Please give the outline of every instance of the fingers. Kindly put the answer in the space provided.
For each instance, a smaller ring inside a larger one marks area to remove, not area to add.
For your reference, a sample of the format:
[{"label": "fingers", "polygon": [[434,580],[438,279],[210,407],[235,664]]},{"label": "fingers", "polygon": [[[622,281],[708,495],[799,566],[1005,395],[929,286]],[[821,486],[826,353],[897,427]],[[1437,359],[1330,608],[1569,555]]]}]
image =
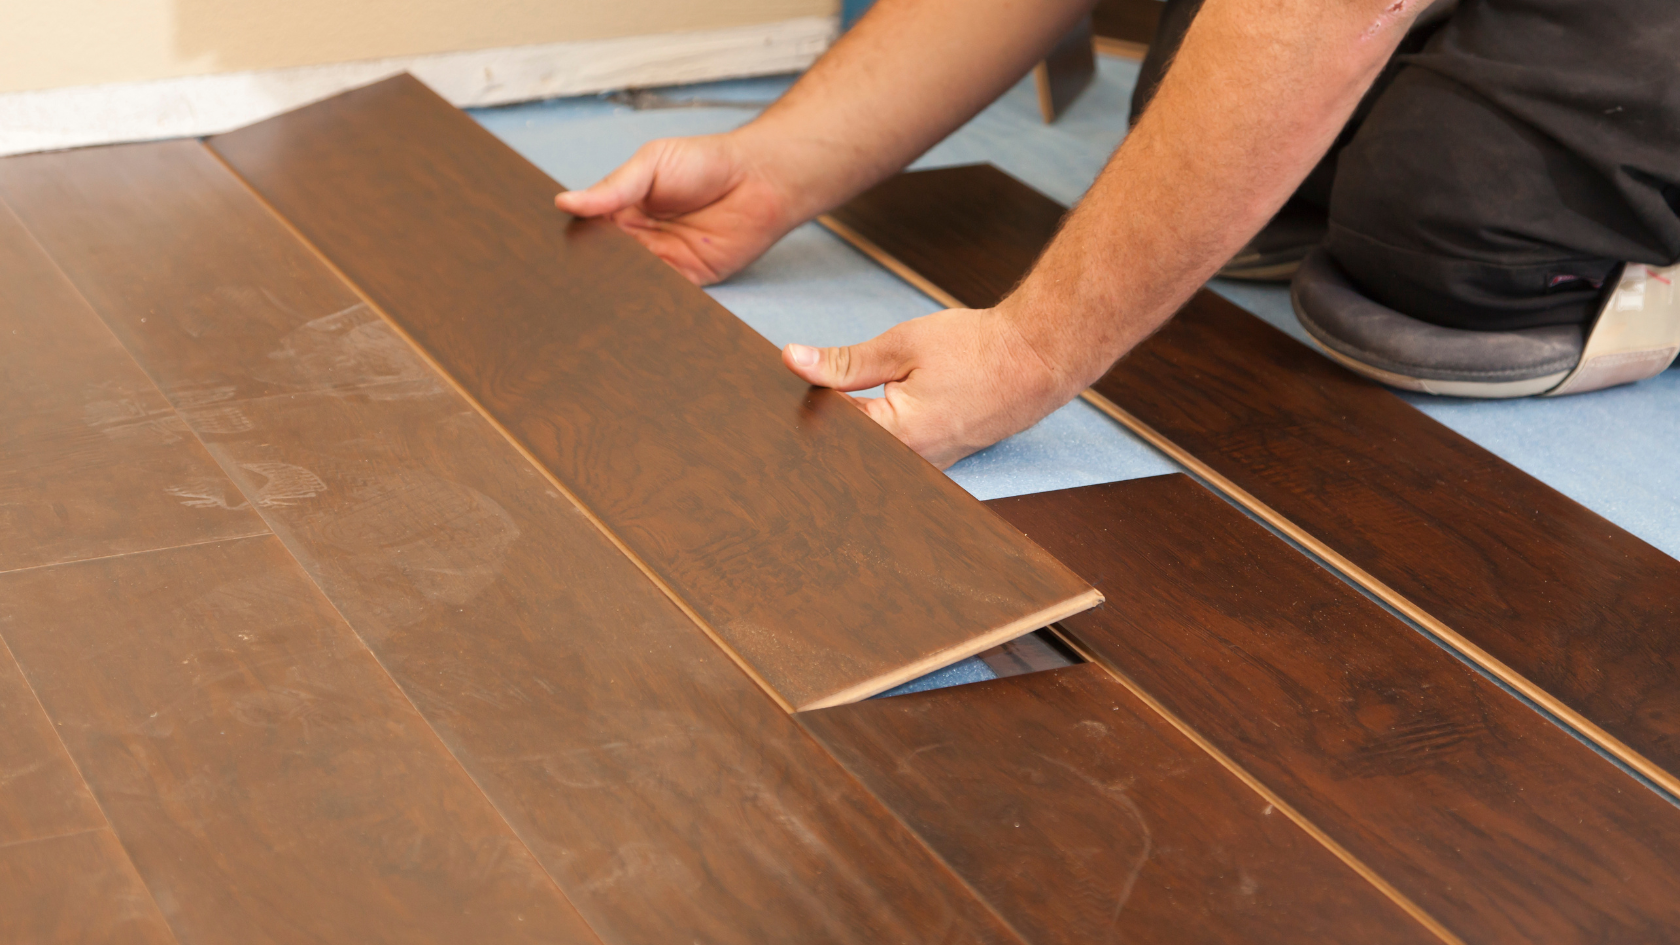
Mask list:
[{"label": "fingers", "polygon": [[621,227],[645,247],[697,286],[707,286],[720,281],[721,275],[694,251],[690,244],[681,237],[654,226],[621,223]]},{"label": "fingers", "polygon": [[594,185],[583,190],[562,192],[555,197],[555,204],[560,210],[581,217],[592,217],[612,214],[643,201],[652,187],[658,162],[656,149],[660,142],[653,142],[640,148],[632,158]]},{"label": "fingers", "polygon": [[891,330],[890,331],[867,342],[847,347],[819,348],[790,343],[783,351],[783,363],[794,373],[811,384],[846,391],[860,390],[903,379],[909,372],[908,351]]}]

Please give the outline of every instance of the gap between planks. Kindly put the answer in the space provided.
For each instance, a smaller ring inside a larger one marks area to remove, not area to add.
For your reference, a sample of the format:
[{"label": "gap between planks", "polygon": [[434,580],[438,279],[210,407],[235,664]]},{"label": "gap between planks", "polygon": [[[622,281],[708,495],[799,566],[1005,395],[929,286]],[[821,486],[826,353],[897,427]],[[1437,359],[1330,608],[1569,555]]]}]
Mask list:
[{"label": "gap between planks", "polygon": [[547,481],[630,561],[696,626],[700,629],[770,698],[786,713],[793,714],[794,708],[684,600],[591,509],[564,483],[535,457],[522,441],[500,422],[385,310],[348,277],[340,268],[303,234],[217,152],[200,142],[200,146],[235,178],[246,191],[341,282],[346,286],[414,351]]},{"label": "gap between planks", "polygon": [[[1128,412],[1089,388],[1080,397],[1321,559],[1336,570],[1431,633],[1479,666],[1675,797],[1680,797],[1680,779],[1639,753],[1388,586]],[[955,309],[967,306],[854,230],[825,213],[818,221],[852,246],[939,303]]]}]

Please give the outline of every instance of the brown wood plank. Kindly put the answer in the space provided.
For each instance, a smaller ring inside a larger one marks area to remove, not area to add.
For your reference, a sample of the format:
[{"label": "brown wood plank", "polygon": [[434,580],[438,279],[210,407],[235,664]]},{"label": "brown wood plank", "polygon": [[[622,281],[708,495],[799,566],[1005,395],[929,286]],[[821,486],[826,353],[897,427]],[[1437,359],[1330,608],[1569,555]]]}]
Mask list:
[{"label": "brown wood plank", "polygon": [[822,223],[942,303],[984,309],[997,304],[1029,270],[1058,227],[1066,209],[989,164],[976,164],[897,174],[822,217]]},{"label": "brown wood plank", "polygon": [[723,644],[791,706],[810,707],[858,699],[1093,605],[1094,591],[832,391],[810,388],[785,370],[771,345],[607,221],[571,221],[551,208],[557,184],[412,78],[404,75],[212,140],[212,146],[507,429]]},{"label": "brown wood plank", "polygon": [[[1094,386],[1094,401],[1379,596],[1673,793],[1680,790],[1680,563],[1413,408],[1386,390],[1347,371],[1232,304],[1204,290],[1164,328],[1123,359]],[[995,168],[974,166],[899,176],[834,213],[838,229],[961,304],[980,307],[996,304],[1054,234],[1061,207]]]},{"label": "brown wood plank", "polygon": [[1092,10],[1093,29],[1099,41],[1108,40],[1126,44],[1127,51],[1136,50],[1139,54],[1153,42],[1164,5],[1160,0],[1098,0]]},{"label": "brown wood plank", "polygon": [[[1012,939],[954,878],[710,641],[505,439],[372,312],[345,306],[344,286],[319,261],[291,257],[286,229],[197,145],[184,142],[82,151],[30,160],[27,188],[51,196],[32,220],[164,389],[190,397],[212,379],[245,422],[198,429],[220,460],[252,500],[606,942],[998,942]],[[283,307],[256,291],[215,309],[228,268],[266,259],[287,263],[277,275],[253,263],[243,279],[279,294]],[[94,234],[62,222],[93,212],[108,223]],[[0,186],[16,185],[16,163],[0,162]],[[139,274],[168,270],[168,282],[139,282]]]},{"label": "brown wood plank", "polygon": [[0,571],[262,533],[265,526],[247,509],[208,508],[194,502],[191,493],[197,481],[223,478],[175,412],[4,204],[0,202],[0,536]]},{"label": "brown wood plank", "polygon": [[1116,943],[1217,943],[1384,942],[1439,943],[1439,939],[1094,664],[1073,667],[800,714],[797,718],[1031,942],[1044,945]]},{"label": "brown wood plank", "polygon": [[575,911],[389,678],[275,538],[264,536],[0,574],[0,629],[149,888],[184,942],[596,942]]},{"label": "brown wood plank", "polygon": [[1046,123],[1052,123],[1071,106],[1096,77],[1096,68],[1091,19],[1087,16],[1059,41],[1046,58],[1033,69],[1042,117]]},{"label": "brown wood plank", "polygon": [[1570,943],[1672,940],[1680,933],[1680,810],[1624,773],[1181,473],[1163,477],[993,501],[992,506],[1095,581],[1117,605],[1064,621],[1065,630],[1095,659],[1133,682],[1466,942]]},{"label": "brown wood plank", "polygon": [[106,821],[13,658],[0,639],[0,726],[0,847],[106,827]]},{"label": "brown wood plank", "polygon": [[8,845],[0,845],[0,941],[28,945],[170,945],[177,942],[110,829],[102,828]]}]

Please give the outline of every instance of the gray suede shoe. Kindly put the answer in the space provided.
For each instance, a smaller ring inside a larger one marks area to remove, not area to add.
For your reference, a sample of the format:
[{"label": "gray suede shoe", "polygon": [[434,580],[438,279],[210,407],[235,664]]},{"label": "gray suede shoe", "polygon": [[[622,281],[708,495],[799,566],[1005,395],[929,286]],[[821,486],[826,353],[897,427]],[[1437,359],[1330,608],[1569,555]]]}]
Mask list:
[{"label": "gray suede shoe", "polygon": [[1680,264],[1662,267],[1630,262],[1622,266],[1606,293],[1591,327],[1559,326],[1497,331],[1471,331],[1438,326],[1398,313],[1363,296],[1322,249],[1313,251],[1301,265],[1292,282],[1291,298],[1298,320],[1314,342],[1332,358],[1357,373],[1400,389],[1477,399],[1567,395],[1635,382],[1663,372],[1680,354]]},{"label": "gray suede shoe", "polygon": [[1298,320],[1315,343],[1329,356],[1358,373],[1399,389],[1462,397],[1499,398],[1530,396],[1546,392],[1564,380],[1580,361],[1585,339],[1580,326],[1554,326],[1508,331],[1471,331],[1438,326],[1415,319],[1373,302],[1360,293],[1321,249],[1308,255],[1292,281],[1291,297]]}]

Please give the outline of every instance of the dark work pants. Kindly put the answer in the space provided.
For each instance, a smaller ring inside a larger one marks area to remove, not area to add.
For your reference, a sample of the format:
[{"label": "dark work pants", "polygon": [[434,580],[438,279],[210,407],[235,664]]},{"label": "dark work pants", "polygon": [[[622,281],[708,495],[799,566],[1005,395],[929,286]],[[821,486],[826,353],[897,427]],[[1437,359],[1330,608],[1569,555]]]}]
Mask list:
[{"label": "dark work pants", "polygon": [[[1680,261],[1680,0],[1464,0],[1449,16],[1413,31],[1359,108],[1335,147],[1291,199],[1328,210],[1327,251],[1368,297],[1393,309],[1436,324],[1469,329],[1505,329],[1586,322],[1595,314],[1603,282],[1623,260],[1664,266]],[[1202,0],[1168,0],[1133,100],[1134,121],[1153,94]]]}]

